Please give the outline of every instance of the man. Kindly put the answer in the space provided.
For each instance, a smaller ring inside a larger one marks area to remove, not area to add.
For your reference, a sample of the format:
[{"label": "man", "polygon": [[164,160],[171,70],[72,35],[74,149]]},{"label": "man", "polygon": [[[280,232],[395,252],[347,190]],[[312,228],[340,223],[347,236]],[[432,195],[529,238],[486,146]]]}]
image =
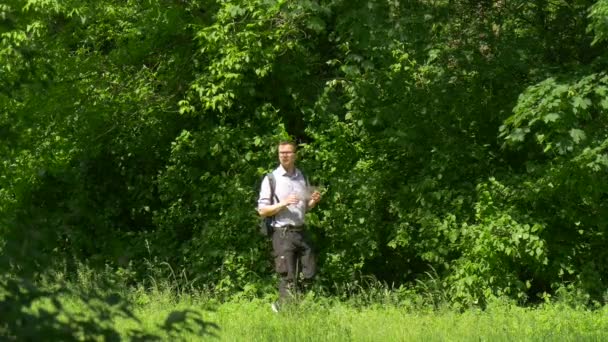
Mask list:
[{"label": "man", "polygon": [[[305,224],[305,213],[316,206],[322,197],[318,191],[310,191],[306,179],[300,170],[295,167],[296,155],[296,146],[294,142],[287,141],[279,143],[278,154],[280,165],[272,172],[275,180],[275,197],[271,204],[271,192],[269,178],[265,177],[262,183],[258,203],[258,211],[261,217],[274,217],[273,222],[274,232],[272,236],[272,243],[275,259],[275,270],[280,274],[279,293],[280,303],[288,300],[295,291],[296,282],[299,275],[298,265],[301,265],[304,285],[308,285],[312,280],[316,272],[316,257]],[[278,312],[278,303],[273,303],[273,310]]]}]

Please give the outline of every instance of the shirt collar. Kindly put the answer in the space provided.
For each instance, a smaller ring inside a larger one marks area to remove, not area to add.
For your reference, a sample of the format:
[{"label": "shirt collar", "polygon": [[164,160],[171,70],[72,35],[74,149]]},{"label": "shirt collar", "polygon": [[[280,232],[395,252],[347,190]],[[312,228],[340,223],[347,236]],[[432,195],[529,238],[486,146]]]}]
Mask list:
[{"label": "shirt collar", "polygon": [[[288,174],[287,172],[282,165],[279,165],[277,169],[283,177],[284,176],[288,176]],[[299,171],[296,167],[293,175],[290,176],[293,177],[297,177],[299,175]]]}]

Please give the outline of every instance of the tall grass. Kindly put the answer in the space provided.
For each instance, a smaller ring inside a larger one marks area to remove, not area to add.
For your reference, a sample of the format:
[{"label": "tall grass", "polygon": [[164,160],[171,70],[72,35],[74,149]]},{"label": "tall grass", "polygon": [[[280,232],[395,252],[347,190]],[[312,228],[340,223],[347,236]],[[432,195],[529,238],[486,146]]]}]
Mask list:
[{"label": "tall grass", "polygon": [[[608,307],[588,308],[550,300],[536,307],[521,307],[511,301],[495,299],[487,302],[485,308],[453,309],[446,303],[446,293],[443,288],[433,283],[433,277],[429,274],[429,281],[417,289],[395,288],[369,278],[335,289],[342,296],[331,295],[319,288],[282,309],[278,314],[271,311],[272,295],[262,298],[237,297],[225,302],[205,291],[193,291],[192,282],[170,268],[170,277],[152,277],[147,286],[124,287],[116,293],[121,299],[103,296],[75,296],[72,290],[53,298],[34,301],[29,311],[44,313],[60,309],[59,320],[69,318],[76,322],[81,317],[89,316],[107,331],[114,332],[124,340],[128,340],[134,336],[147,337],[151,340],[194,341],[452,341],[595,341],[608,340]],[[70,286],[91,291],[97,289],[101,275],[82,271]],[[101,335],[88,335],[84,329],[81,334],[74,334],[75,339]],[[180,278],[186,285],[175,284]]]},{"label": "tall grass", "polygon": [[[186,333],[178,337],[183,340],[256,341],[467,341],[475,340],[496,341],[599,341],[608,339],[608,309],[594,311],[577,309],[558,304],[546,304],[536,308],[522,308],[506,302],[493,302],[484,310],[469,310],[462,313],[447,309],[437,310],[417,310],[411,307],[395,305],[356,307],[349,303],[327,298],[306,298],[276,314],[270,310],[269,302],[265,300],[236,301],[220,303],[208,299],[184,298],[176,300],[159,293],[155,300],[137,308],[135,312],[151,331],[158,333],[155,323],[164,318],[170,310],[198,309],[206,321],[215,323],[219,328],[214,331],[215,337]],[[117,321],[118,330],[128,327],[125,322]]]},{"label": "tall grass", "polygon": [[[493,341],[597,341],[608,340],[608,307],[593,310],[577,308],[557,303],[549,303],[533,308],[523,308],[505,300],[490,302],[484,310],[472,309],[461,312],[442,305],[438,310],[432,305],[420,306],[420,301],[414,300],[397,302],[394,295],[384,294],[377,298],[394,298],[383,302],[369,303],[373,295],[366,298],[344,301],[335,297],[307,296],[276,314],[270,308],[271,299],[235,300],[224,302],[202,295],[178,295],[170,288],[149,291],[141,288],[131,290],[127,297],[133,317],[129,315],[113,315],[111,321],[100,322],[127,340],[129,331],[140,331],[142,336],[157,336],[160,340],[183,341],[400,341],[468,341],[472,340]],[[90,311],[91,303],[67,295],[59,298],[64,316],[85,315]],[[39,309],[48,306],[47,302],[33,303]],[[171,329],[171,323],[180,323],[180,328]],[[207,329],[201,329],[203,321]]]}]

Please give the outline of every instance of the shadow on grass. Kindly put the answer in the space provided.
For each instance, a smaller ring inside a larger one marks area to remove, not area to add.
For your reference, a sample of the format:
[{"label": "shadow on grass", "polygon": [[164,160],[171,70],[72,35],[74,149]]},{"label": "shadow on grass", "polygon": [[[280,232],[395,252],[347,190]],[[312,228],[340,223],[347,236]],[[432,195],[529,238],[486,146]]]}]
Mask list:
[{"label": "shadow on grass", "polygon": [[[74,290],[66,286],[44,289],[34,285],[31,281],[21,278],[3,276],[0,282],[0,339],[11,341],[69,341],[73,340],[136,341],[160,341],[169,339],[174,341],[185,339],[184,335],[216,336],[215,331],[219,329],[216,324],[204,321],[200,312],[192,310],[173,311],[168,315],[163,324],[157,324],[160,333],[154,333],[144,330],[143,323],[134,314],[130,304],[118,294],[95,290]],[[117,319],[128,321],[133,328],[118,331],[114,325]],[[77,309],[65,307],[71,304],[77,304]]]}]

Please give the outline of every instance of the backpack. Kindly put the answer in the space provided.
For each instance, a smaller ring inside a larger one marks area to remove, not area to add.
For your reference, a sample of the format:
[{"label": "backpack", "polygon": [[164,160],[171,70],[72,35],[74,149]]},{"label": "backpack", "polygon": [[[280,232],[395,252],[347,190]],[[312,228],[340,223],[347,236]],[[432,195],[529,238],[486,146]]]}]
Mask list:
[{"label": "backpack", "polygon": [[[265,217],[261,218],[259,230],[260,234],[266,237],[272,237],[275,228],[271,225],[274,221],[274,216],[269,217]],[[268,179],[270,187],[270,205],[274,204],[274,201],[276,197],[275,190],[276,182],[273,173],[268,173],[266,176]],[[278,202],[278,197],[277,200]]]}]

